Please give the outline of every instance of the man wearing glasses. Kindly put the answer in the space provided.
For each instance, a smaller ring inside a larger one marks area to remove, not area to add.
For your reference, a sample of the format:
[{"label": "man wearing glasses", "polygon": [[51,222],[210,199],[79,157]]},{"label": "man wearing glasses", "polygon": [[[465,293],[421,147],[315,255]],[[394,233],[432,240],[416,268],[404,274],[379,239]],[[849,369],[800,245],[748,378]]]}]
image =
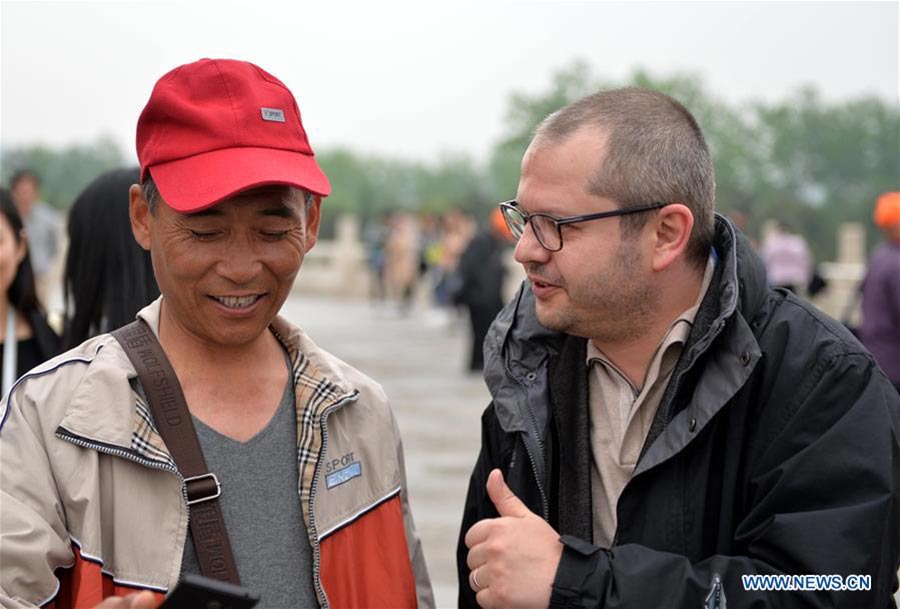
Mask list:
[{"label": "man wearing glasses", "polygon": [[[683,106],[663,94],[636,88],[589,95],[549,116],[539,126],[523,160],[517,199],[501,205],[529,280],[496,319],[485,342],[485,376],[493,398],[482,418],[482,447],[469,487],[458,552],[461,607],[616,607],[626,608],[891,607],[900,552],[900,400],[870,355],[838,324],[785,290],[768,290],[763,265],[730,222],[714,212],[714,173],[709,151],[696,121]],[[793,579],[754,580],[759,575],[799,576]]]}]

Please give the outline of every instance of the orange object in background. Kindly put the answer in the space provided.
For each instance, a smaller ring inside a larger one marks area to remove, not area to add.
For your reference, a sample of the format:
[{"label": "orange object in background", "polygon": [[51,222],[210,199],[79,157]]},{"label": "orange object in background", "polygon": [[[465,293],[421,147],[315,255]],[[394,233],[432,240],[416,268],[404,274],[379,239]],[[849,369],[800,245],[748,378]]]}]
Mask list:
[{"label": "orange object in background", "polygon": [[881,228],[889,228],[900,224],[900,192],[886,192],[878,197],[875,210],[873,216],[875,224]]}]

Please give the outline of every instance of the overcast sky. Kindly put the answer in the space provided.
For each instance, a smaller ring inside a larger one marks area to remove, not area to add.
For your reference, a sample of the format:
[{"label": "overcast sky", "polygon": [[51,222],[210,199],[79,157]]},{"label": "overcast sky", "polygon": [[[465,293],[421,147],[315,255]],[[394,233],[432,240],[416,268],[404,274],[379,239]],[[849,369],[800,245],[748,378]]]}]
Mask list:
[{"label": "overcast sky", "polygon": [[204,57],[229,57],[253,61],[283,80],[296,96],[314,148],[347,146],[357,150],[412,159],[434,160],[441,152],[466,153],[482,159],[501,132],[510,92],[539,93],[548,87],[552,73],[581,57],[600,76],[620,80],[640,66],[661,77],[678,70],[700,75],[712,94],[728,101],[783,98],[802,84],[814,84],[829,100],[873,94],[898,103],[898,2],[729,2],[703,3],[527,2],[301,2],[4,2],[0,11],[0,144],[9,145],[40,142],[60,146],[109,134],[134,158],[134,125],[155,81],[172,67]]}]

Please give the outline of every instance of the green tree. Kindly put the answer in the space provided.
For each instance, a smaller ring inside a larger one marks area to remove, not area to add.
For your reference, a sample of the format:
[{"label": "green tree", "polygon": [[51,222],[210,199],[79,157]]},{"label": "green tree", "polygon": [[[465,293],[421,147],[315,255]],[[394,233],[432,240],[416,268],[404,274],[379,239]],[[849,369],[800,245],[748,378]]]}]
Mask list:
[{"label": "green tree", "polygon": [[756,104],[754,110],[759,130],[766,134],[769,152],[766,162],[766,200],[760,202],[760,208],[770,216],[788,219],[803,233],[814,232],[813,248],[820,257],[832,257],[834,253],[833,237],[840,222],[859,221],[869,228],[869,245],[875,244],[876,236],[870,217],[874,202],[880,192],[897,189],[900,184],[900,111],[877,98],[868,97],[826,104],[813,88],[804,88],[784,101],[771,105]]},{"label": "green tree", "polygon": [[576,60],[553,76],[549,90],[532,95],[516,92],[510,95],[505,119],[506,133],[495,145],[488,164],[488,183],[489,191],[495,201],[512,198],[515,194],[519,177],[521,159],[531,139],[533,131],[539,122],[551,113],[576,100],[601,88],[601,81],[593,75],[589,66],[584,60]]},{"label": "green tree", "polygon": [[445,156],[433,164],[361,155],[345,149],[321,152],[317,157],[332,184],[332,193],[325,203],[322,232],[325,237],[332,235],[335,218],[342,213],[358,214],[364,223],[393,210],[419,212],[442,213],[451,209],[462,209],[471,213],[481,214],[493,204],[484,183],[484,175],[468,156]]},{"label": "green tree", "polygon": [[835,254],[835,236],[839,223],[850,220],[864,222],[874,237],[869,216],[877,193],[900,188],[900,114],[897,107],[872,96],[826,104],[812,87],[801,88],[796,94],[775,103],[753,102],[736,105],[725,103],[709,93],[697,75],[677,74],[659,77],[637,69],[623,82],[610,82],[594,74],[585,62],[577,61],[558,72],[547,90],[533,94],[515,93],[509,99],[505,134],[495,145],[489,164],[489,182],[497,199],[514,196],[518,180],[520,161],[536,125],[547,115],[582,96],[603,89],[624,86],[640,86],[666,92],[691,110],[704,132],[714,160],[717,184],[717,208],[725,213],[740,210],[751,216],[751,234],[768,218],[786,221],[806,236],[819,259],[831,259]]}]

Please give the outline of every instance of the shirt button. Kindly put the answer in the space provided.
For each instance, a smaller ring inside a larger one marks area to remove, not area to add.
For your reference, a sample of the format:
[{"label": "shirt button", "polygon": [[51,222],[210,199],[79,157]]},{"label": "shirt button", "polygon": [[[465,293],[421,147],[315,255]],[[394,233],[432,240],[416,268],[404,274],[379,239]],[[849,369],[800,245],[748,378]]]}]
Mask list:
[{"label": "shirt button", "polygon": [[751,360],[751,357],[748,351],[744,351],[740,356],[740,363],[744,366],[750,365],[749,364]]},{"label": "shirt button", "polygon": [[689,430],[690,432],[694,432],[696,430],[697,422],[695,418],[691,418],[689,425]]}]

